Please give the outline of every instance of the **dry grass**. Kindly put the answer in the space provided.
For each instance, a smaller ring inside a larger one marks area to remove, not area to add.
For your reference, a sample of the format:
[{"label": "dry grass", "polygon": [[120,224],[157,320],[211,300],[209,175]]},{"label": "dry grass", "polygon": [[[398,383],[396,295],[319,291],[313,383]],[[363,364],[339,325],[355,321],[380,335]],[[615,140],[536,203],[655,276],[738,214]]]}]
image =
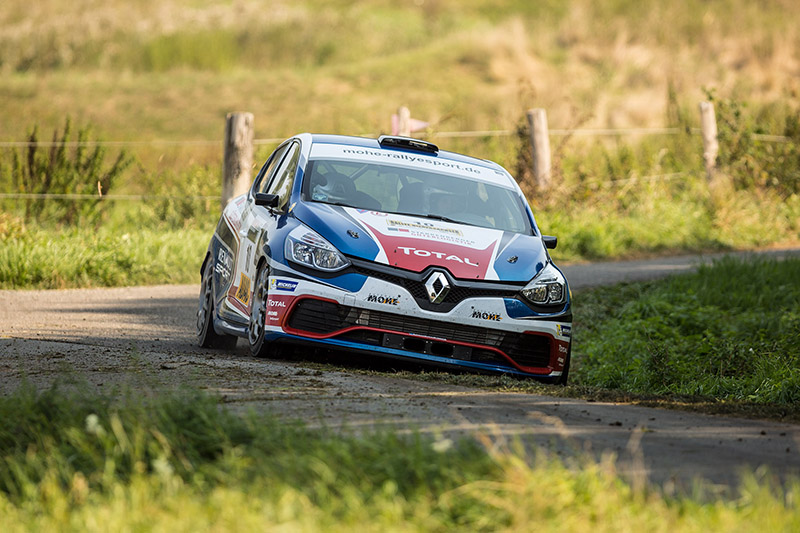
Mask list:
[{"label": "dry grass", "polygon": [[[414,115],[434,121],[439,130],[511,128],[527,106],[548,108],[551,128],[568,127],[578,115],[589,117],[583,127],[655,127],[664,124],[668,83],[674,84],[685,103],[700,101],[705,86],[757,102],[797,98],[800,91],[800,29],[790,21],[800,19],[800,5],[784,0],[753,5],[745,0],[682,3],[606,1],[599,3],[586,0],[537,8],[511,2],[491,10],[481,2],[429,1],[398,6],[391,2],[335,3],[273,1],[268,4],[243,0],[224,6],[216,2],[180,0],[125,2],[47,0],[35,3],[7,0],[0,14],[0,87],[1,139],[20,139],[32,123],[55,127],[66,115],[97,124],[108,137],[127,139],[220,139],[225,112],[244,109],[256,113],[259,137],[282,137],[304,130],[350,133],[378,132],[388,128],[390,114],[401,104],[409,105]],[[215,44],[233,47],[224,55],[205,65],[192,54],[210,51]],[[180,53],[190,64],[180,66]]]}]

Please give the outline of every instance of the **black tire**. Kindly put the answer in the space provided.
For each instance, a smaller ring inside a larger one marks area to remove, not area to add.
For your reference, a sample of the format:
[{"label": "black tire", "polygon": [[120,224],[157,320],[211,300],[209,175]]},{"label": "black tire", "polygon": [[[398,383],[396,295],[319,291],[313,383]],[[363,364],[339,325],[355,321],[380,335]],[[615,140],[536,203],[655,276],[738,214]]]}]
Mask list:
[{"label": "black tire", "polygon": [[268,357],[274,355],[275,351],[273,347],[270,343],[265,341],[265,329],[267,314],[268,291],[269,275],[269,268],[265,263],[259,266],[255,280],[251,302],[250,320],[248,330],[248,338],[251,354],[256,357]]},{"label": "black tire", "polygon": [[210,257],[206,263],[201,280],[201,287],[198,304],[197,319],[196,327],[197,333],[197,341],[198,345],[204,348],[234,349],[238,338],[235,336],[217,333],[214,328],[213,323],[215,312],[214,296],[213,273],[213,261]]}]

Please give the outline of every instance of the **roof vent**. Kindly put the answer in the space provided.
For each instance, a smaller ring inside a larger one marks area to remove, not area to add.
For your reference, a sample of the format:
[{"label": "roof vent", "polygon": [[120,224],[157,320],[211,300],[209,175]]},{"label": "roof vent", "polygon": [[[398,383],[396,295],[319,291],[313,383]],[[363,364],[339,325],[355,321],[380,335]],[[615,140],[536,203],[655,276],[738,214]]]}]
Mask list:
[{"label": "roof vent", "polygon": [[384,147],[390,147],[429,153],[438,153],[439,149],[435,144],[421,140],[405,137],[382,135],[378,140],[379,144]]}]

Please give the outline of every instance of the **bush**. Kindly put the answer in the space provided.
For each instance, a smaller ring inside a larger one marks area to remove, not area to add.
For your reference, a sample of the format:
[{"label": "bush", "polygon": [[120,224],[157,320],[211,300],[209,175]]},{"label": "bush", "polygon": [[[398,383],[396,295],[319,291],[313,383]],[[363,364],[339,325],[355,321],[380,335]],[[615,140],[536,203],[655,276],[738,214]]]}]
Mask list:
[{"label": "bush", "polygon": [[[108,149],[100,145],[88,146],[91,129],[87,127],[79,129],[76,141],[71,140],[71,121],[67,118],[63,131],[55,130],[48,150],[39,141],[38,127],[34,127],[28,138],[28,147],[13,152],[11,168],[0,168],[0,185],[15,192],[32,196],[24,199],[23,217],[26,222],[54,223],[59,225],[98,224],[106,207],[101,195],[108,194],[124,171],[133,163],[133,158],[123,149],[109,167],[104,164]],[[85,195],[86,198],[70,198],[71,195]],[[38,195],[60,195],[55,197],[44,197]]]},{"label": "bush", "polygon": [[[791,110],[787,105],[777,106],[777,109],[766,109],[757,116],[745,114],[746,104],[730,99],[723,99],[716,97],[713,91],[706,91],[708,99],[715,103],[720,148],[716,163],[721,173],[729,175],[736,189],[741,190],[756,188],[774,190],[784,196],[800,193],[800,110]],[[786,138],[785,142],[768,141],[759,136],[776,132],[770,130],[770,126],[783,128],[776,133]]]}]

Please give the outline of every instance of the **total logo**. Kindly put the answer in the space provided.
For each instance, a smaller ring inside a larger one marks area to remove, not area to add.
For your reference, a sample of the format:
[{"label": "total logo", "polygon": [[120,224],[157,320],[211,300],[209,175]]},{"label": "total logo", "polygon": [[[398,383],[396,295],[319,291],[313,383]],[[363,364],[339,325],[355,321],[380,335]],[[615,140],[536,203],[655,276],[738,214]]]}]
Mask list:
[{"label": "total logo", "polygon": [[501,321],[503,317],[499,314],[495,313],[484,312],[473,308],[472,318],[476,318],[484,320],[495,321]]},{"label": "total logo", "polygon": [[285,308],[286,306],[286,302],[281,300],[268,300],[269,307],[278,307]]},{"label": "total logo", "polygon": [[405,255],[415,255],[421,257],[429,257],[433,256],[439,259],[443,259],[447,261],[452,261],[477,267],[478,263],[471,262],[469,258],[456,256],[457,255],[449,255],[445,253],[432,251],[410,247],[404,247],[398,246],[397,249],[402,250]]}]

